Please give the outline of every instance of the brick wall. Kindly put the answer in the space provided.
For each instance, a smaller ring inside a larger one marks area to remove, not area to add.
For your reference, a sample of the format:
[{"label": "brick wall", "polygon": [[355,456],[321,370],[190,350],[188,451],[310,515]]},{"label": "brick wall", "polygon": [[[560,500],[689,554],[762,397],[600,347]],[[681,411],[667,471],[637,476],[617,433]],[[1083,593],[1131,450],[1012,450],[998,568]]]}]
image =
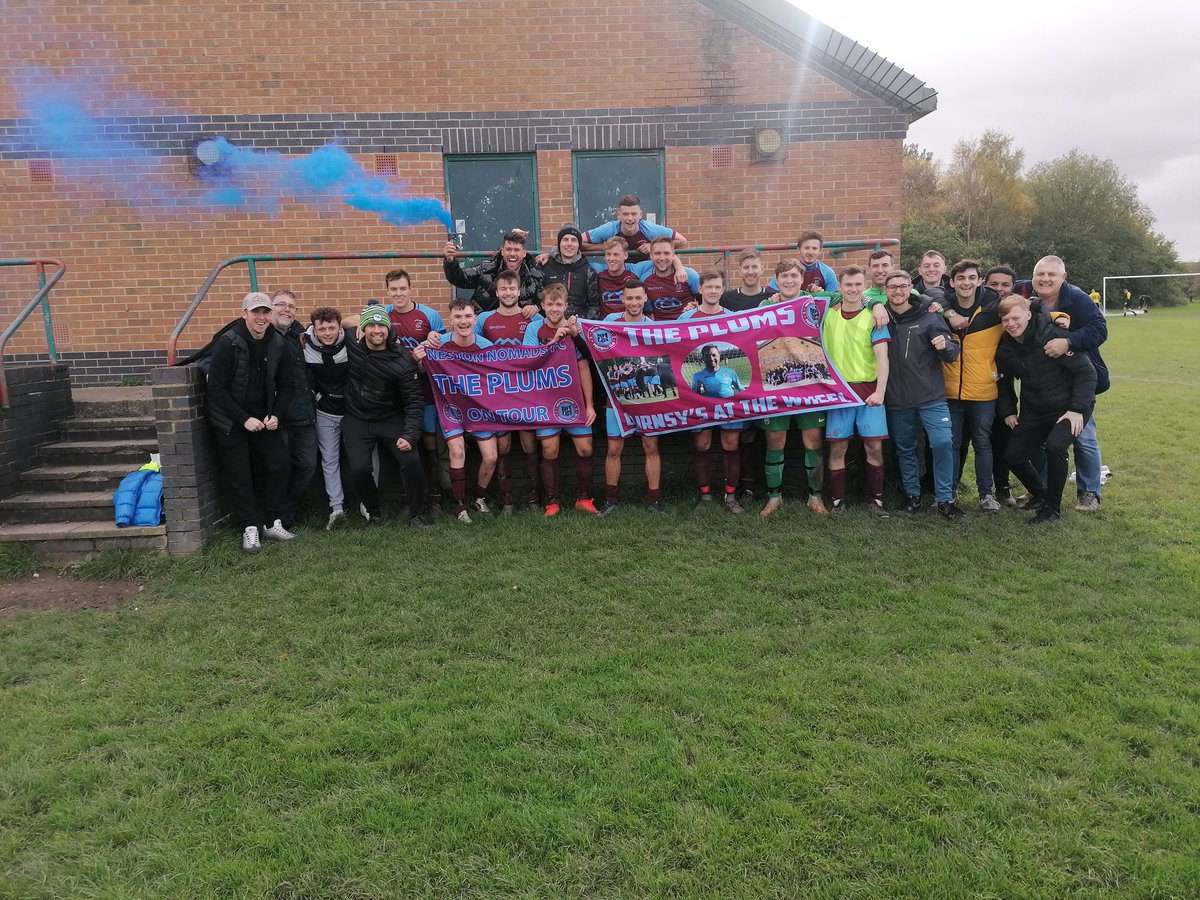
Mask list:
[{"label": "brick wall", "polygon": [[[444,198],[443,153],[506,149],[536,152],[542,246],[549,246],[560,224],[575,219],[570,151],[606,147],[665,148],[668,222],[698,245],[785,242],[814,225],[830,240],[895,237],[899,230],[899,176],[906,117],[810,58],[804,65],[769,24],[731,22],[729,0],[663,0],[650,15],[634,0],[578,0],[568,9],[545,0],[483,0],[467,5],[394,0],[176,3],[117,0],[106,4],[8,0],[0,65],[11,72],[33,63],[58,74],[83,76],[105,130],[148,149],[150,166],[181,194],[198,198],[201,188],[189,173],[186,155],[196,138],[219,132],[246,146],[299,155],[336,138],[372,172],[376,153],[396,154],[397,176],[414,195]],[[288,206],[273,217],[120,197],[75,165],[71,179],[57,162],[53,183],[34,183],[29,164],[44,157],[12,90],[0,94],[0,227],[10,256],[63,256],[69,272],[52,296],[60,349],[82,382],[148,374],[180,313],[218,261],[245,253],[439,251],[445,232],[433,224],[400,230],[348,208]],[[260,287],[294,289],[304,309],[326,304],[348,309],[380,295],[386,262],[261,264]],[[195,349],[234,314],[249,284],[244,265],[224,272],[179,342],[182,350]],[[436,260],[411,260],[418,299],[444,309],[451,296]],[[779,127],[789,145],[786,160],[755,165],[749,144],[754,127]],[[0,323],[5,322],[36,288],[0,278]],[[36,330],[24,329],[7,349],[25,360],[46,351]],[[712,168],[714,146],[733,148],[733,166]],[[711,260],[688,260],[698,270]]]},{"label": "brick wall", "polygon": [[163,503],[167,529],[167,550],[172,555],[186,555],[198,551],[205,540],[220,528],[227,516],[217,464],[216,447],[204,415],[205,382],[202,373],[194,367],[153,369],[151,376],[164,485]]},{"label": "brick wall", "polygon": [[9,409],[0,409],[0,497],[9,497],[19,492],[18,475],[36,465],[38,446],[58,439],[58,421],[72,416],[74,411],[70,390],[70,366],[62,363],[56,365],[6,367],[6,378],[10,401]]}]

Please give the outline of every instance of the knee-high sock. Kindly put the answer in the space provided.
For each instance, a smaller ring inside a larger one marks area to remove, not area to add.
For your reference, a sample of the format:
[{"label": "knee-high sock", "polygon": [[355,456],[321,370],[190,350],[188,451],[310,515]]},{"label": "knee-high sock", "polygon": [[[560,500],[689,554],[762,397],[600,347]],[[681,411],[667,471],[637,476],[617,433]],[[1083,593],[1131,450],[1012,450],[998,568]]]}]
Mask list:
[{"label": "knee-high sock", "polygon": [[594,466],[593,457],[587,457],[575,456],[574,467],[577,485],[577,491],[576,500],[590,499],[591,497]]},{"label": "knee-high sock", "polygon": [[741,474],[741,461],[740,448],[732,450],[724,450],[724,476],[726,493],[734,493],[740,480]]},{"label": "knee-high sock", "polygon": [[436,447],[432,450],[422,447],[420,453],[424,469],[427,488],[427,493],[430,498],[441,498],[441,481],[439,475],[439,457]]},{"label": "knee-high sock", "polygon": [[695,469],[697,485],[702,493],[708,493],[710,489],[711,473],[710,456],[708,450],[695,450]]},{"label": "knee-high sock", "polygon": [[541,470],[544,499],[547,505],[551,503],[557,503],[559,499],[560,471],[560,460],[541,458]]},{"label": "knee-high sock", "polygon": [[451,483],[451,490],[454,504],[457,511],[465,510],[466,478],[466,472],[465,467],[455,467],[451,466],[449,470]]},{"label": "knee-high sock", "polygon": [[846,496],[846,483],[847,477],[845,468],[837,469],[831,468],[829,472],[829,494],[832,501],[844,501]]},{"label": "knee-high sock", "polygon": [[870,501],[878,501],[882,502],[884,485],[884,468],[881,466],[874,466],[868,463],[865,467],[865,491],[866,499]]},{"label": "knee-high sock", "polygon": [[769,496],[776,497],[781,496],[781,487],[782,483],[785,451],[783,449],[775,450],[767,448],[765,458],[765,478]]},{"label": "knee-high sock", "polygon": [[499,457],[497,468],[502,504],[509,505],[513,504],[512,485],[512,461],[510,453],[505,453]]},{"label": "knee-high sock", "polygon": [[524,453],[526,472],[528,483],[528,494],[530,499],[536,501],[542,493],[542,476],[540,468],[539,452],[536,447],[532,451]]},{"label": "knee-high sock", "polygon": [[823,484],[823,456],[820,450],[804,449],[804,457],[807,475],[807,482],[810,494],[818,495],[822,492]]},{"label": "knee-high sock", "polygon": [[744,490],[752,490],[754,483],[754,473],[757,461],[756,456],[757,445],[754,441],[739,444],[742,475],[740,481],[740,487]]}]

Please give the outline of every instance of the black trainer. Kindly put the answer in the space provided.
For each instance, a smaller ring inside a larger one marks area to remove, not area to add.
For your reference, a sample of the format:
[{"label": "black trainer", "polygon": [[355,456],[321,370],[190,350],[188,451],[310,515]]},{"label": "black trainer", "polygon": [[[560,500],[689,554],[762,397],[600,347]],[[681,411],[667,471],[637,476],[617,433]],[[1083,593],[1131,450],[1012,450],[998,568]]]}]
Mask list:
[{"label": "black trainer", "polygon": [[904,515],[910,515],[915,513],[921,509],[922,505],[920,497],[906,496],[901,504],[896,507],[895,512]]},{"label": "black trainer", "polygon": [[937,503],[936,507],[939,514],[943,517],[949,520],[961,520],[966,518],[964,511],[958,505],[952,501]]},{"label": "black trainer", "polygon": [[1059,511],[1047,504],[1043,504],[1038,510],[1036,515],[1026,522],[1030,525],[1042,525],[1057,522],[1061,520],[1061,515]]}]

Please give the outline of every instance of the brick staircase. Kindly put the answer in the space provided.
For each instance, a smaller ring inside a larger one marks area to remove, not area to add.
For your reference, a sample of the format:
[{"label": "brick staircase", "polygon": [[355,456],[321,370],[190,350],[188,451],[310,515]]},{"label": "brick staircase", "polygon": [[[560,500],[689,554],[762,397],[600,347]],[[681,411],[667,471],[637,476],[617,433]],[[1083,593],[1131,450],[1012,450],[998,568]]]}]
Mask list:
[{"label": "brick staircase", "polygon": [[72,392],[76,417],[59,422],[60,440],[41,445],[38,452],[40,464],[20,475],[21,493],[0,501],[0,542],[20,542],[32,545],[42,559],[52,562],[75,562],[101,550],[134,549],[163,552],[167,547],[166,526],[118,528],[114,523],[113,493],[123,476],[145,463],[158,447],[151,388],[75,388]]}]

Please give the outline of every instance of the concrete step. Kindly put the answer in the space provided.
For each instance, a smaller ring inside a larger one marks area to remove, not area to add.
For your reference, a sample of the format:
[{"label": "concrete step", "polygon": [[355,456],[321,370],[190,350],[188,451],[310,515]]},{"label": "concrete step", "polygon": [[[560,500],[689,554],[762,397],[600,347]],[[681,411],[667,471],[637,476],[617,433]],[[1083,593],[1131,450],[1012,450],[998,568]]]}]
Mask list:
[{"label": "concrete step", "polygon": [[157,439],[156,419],[152,416],[73,418],[59,422],[61,436],[64,441],[79,440],[108,440]]},{"label": "concrete step", "polygon": [[26,493],[95,492],[107,491],[110,495],[115,490],[124,476],[138,467],[127,463],[112,463],[98,461],[90,464],[76,465],[46,465],[24,472],[19,476],[23,489]]},{"label": "concrete step", "polygon": [[12,525],[0,529],[0,543],[30,543],[41,560],[58,563],[75,562],[99,552],[127,549],[164,553],[167,545],[166,526],[118,528],[114,523],[86,522],[64,522],[62,523]]},{"label": "concrete step", "polygon": [[0,500],[0,521],[7,525],[89,521],[111,521],[114,516],[113,498],[111,491],[68,491],[64,492],[27,493]]},{"label": "concrete step", "polygon": [[154,405],[151,386],[126,387],[72,388],[72,395],[76,418],[118,417],[129,416],[154,416]]},{"label": "concrete step", "polygon": [[150,461],[150,454],[158,450],[157,438],[151,439],[66,441],[44,444],[39,449],[39,454],[45,465],[83,465],[93,461],[116,464],[121,463],[130,465],[128,471]]}]

